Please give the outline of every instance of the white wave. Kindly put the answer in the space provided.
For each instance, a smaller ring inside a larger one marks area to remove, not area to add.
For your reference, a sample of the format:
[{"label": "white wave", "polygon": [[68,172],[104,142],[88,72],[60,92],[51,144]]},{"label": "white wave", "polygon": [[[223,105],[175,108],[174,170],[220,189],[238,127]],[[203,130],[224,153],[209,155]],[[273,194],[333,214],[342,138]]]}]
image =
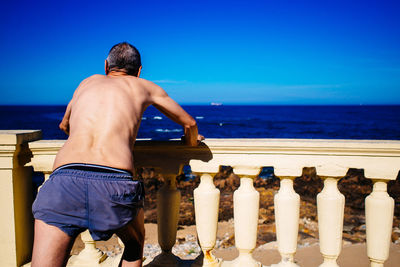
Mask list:
[{"label": "white wave", "polygon": [[142,120],[147,120],[147,118],[146,117],[142,117]]},{"label": "white wave", "polygon": [[156,120],[162,120],[162,117],[160,116],[154,116],[153,119]]},{"label": "white wave", "polygon": [[204,117],[202,116],[197,116],[194,118],[199,119],[204,119]]},{"label": "white wave", "polygon": [[182,132],[182,129],[157,129],[154,131],[159,132]]}]

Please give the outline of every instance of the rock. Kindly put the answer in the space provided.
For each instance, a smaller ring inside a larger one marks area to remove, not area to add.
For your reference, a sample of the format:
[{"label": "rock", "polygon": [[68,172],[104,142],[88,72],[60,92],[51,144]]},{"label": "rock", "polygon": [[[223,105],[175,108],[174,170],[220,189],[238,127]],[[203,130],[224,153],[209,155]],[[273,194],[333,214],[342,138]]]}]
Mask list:
[{"label": "rock", "polygon": [[350,232],[348,233],[352,232],[352,231],[355,227],[352,225],[344,225],[343,228],[344,233],[345,232]]},{"label": "rock", "polygon": [[392,242],[394,242],[399,241],[400,243],[400,233],[398,232],[393,231],[391,237]]}]

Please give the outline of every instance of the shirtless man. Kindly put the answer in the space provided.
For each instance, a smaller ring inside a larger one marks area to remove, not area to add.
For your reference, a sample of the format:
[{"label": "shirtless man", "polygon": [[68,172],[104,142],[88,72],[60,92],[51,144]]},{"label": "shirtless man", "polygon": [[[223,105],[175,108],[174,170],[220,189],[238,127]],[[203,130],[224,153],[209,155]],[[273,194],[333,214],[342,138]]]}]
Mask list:
[{"label": "shirtless man", "polygon": [[140,55],[136,48],[126,42],[113,46],[105,62],[105,75],[94,75],[84,80],[76,90],[59,127],[70,136],[58,153],[53,166],[53,174],[43,185],[33,205],[33,211],[35,219],[35,233],[32,260],[32,267],[48,267],[65,266],[74,240],[79,233],[88,229],[95,240],[108,240],[114,232],[124,241],[125,247],[120,266],[141,266],[144,240],[144,227],[143,204],[144,194],[142,182],[133,178],[134,169],[133,148],[143,113],[149,105],[153,105],[171,119],[184,127],[185,141],[187,145],[194,146],[204,138],[198,134],[196,121],[177,104],[163,89],[151,82],[140,78],[141,66]]}]

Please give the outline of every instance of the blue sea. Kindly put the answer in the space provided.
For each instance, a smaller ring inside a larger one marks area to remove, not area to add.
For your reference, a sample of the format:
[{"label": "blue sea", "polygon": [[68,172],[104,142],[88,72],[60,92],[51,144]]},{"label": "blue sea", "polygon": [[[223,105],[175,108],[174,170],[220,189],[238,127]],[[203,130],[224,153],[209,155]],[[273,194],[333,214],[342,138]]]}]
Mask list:
[{"label": "blue sea", "polygon": [[[198,124],[199,132],[207,138],[306,138],[329,139],[367,139],[400,140],[400,106],[274,106],[267,106],[223,105],[219,106],[205,105],[201,106],[192,105],[182,107],[195,118]],[[41,129],[43,133],[43,139],[65,139],[68,137],[57,127],[63,116],[66,106],[0,106],[0,129]],[[176,138],[180,138],[183,133],[182,128],[171,121],[164,115],[151,106],[145,111],[137,138],[150,138],[154,140],[164,140]]]}]

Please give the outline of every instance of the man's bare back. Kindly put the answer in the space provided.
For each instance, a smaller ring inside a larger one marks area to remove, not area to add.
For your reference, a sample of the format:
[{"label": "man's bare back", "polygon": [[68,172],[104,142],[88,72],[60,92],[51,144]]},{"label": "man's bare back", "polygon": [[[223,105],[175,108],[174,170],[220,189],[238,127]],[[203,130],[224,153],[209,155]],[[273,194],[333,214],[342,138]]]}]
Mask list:
[{"label": "man's bare back", "polygon": [[185,134],[188,138],[188,145],[197,145],[197,129],[195,120],[188,114],[158,86],[149,81],[120,72],[111,71],[106,75],[94,75],[86,79],[80,84],[67,108],[64,118],[59,127],[69,134],[69,138],[57,155],[53,168],[70,163],[90,163],[128,170],[134,172],[134,167],[132,155],[132,151],[143,113],[149,105],[153,105],[173,120],[185,127]]}]

